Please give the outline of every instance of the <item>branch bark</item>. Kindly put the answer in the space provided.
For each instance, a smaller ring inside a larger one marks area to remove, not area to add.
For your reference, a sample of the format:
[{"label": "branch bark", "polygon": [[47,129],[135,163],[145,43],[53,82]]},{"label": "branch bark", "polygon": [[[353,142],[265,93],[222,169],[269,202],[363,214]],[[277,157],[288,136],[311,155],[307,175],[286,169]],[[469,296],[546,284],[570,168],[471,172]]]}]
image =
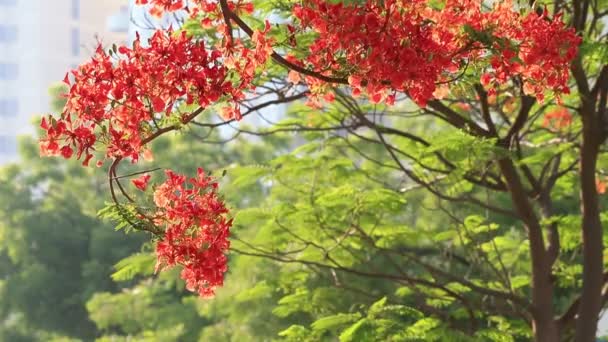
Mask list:
[{"label": "branch bark", "polygon": [[505,178],[512,200],[514,207],[524,223],[527,230],[530,246],[530,250],[532,261],[532,300],[533,328],[536,341],[548,342],[559,341],[558,329],[553,317],[553,285],[551,279],[550,265],[545,248],[541,225],[528,198],[512,160],[507,158],[503,158],[498,161],[499,166]]}]

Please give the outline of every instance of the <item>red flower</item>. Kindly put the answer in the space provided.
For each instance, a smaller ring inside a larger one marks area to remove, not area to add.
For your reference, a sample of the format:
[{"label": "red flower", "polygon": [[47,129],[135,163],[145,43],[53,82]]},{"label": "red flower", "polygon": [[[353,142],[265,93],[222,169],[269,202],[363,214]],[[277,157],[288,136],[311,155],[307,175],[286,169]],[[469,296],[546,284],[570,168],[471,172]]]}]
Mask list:
[{"label": "red flower", "polygon": [[596,178],[596,190],[598,194],[604,194],[606,191],[607,184],[604,182]]},{"label": "red flower", "polygon": [[148,185],[148,183],[151,177],[149,174],[145,174],[135,179],[132,180],[133,185],[142,191],[145,191]]},{"label": "red flower", "polygon": [[486,73],[485,73],[481,75],[480,79],[480,83],[484,86],[485,86],[489,85],[492,79],[492,76],[490,74]]},{"label": "red flower", "polygon": [[66,159],[68,159],[72,156],[73,152],[73,150],[70,146],[66,145],[67,146],[63,146],[60,151],[62,156]]},{"label": "red flower", "polygon": [[160,112],[164,111],[165,107],[165,103],[160,97],[156,97],[152,99],[152,103],[153,109],[155,112]]},{"label": "red flower", "polygon": [[554,130],[560,130],[567,127],[571,125],[572,121],[572,116],[568,109],[564,107],[559,107],[552,111],[545,114],[543,121],[542,126]]},{"label": "red flower", "polygon": [[297,84],[300,83],[301,79],[301,78],[300,74],[296,71],[292,70],[290,70],[288,74],[287,80],[291,83],[293,84]]}]

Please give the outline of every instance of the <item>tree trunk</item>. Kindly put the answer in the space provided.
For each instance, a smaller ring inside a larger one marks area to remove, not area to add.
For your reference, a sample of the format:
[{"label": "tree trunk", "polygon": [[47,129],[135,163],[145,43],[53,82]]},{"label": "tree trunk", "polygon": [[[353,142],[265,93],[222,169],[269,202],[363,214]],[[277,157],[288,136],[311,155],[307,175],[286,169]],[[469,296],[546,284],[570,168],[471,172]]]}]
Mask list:
[{"label": "tree trunk", "polygon": [[[540,321],[535,318],[533,321],[533,326],[534,340],[537,342],[560,342],[559,334],[559,330],[556,323],[552,317],[549,319]],[[546,319],[546,314],[542,316]]]},{"label": "tree trunk", "polygon": [[511,196],[513,205],[524,224],[527,230],[530,246],[530,250],[532,262],[532,280],[533,330],[536,342],[555,342],[559,341],[559,332],[558,327],[554,319],[553,302],[553,284],[551,280],[551,267],[543,239],[542,228],[539,221],[529,200],[513,162],[507,158],[499,160],[499,166],[504,177]]},{"label": "tree trunk", "polygon": [[603,283],[603,235],[595,179],[595,173],[598,153],[601,140],[601,129],[592,117],[583,118],[583,141],[581,149],[581,168],[580,172],[581,188],[582,240],[583,244],[583,284],[576,325],[575,341],[580,342],[594,341],[596,336],[598,318],[602,304],[601,292]]}]

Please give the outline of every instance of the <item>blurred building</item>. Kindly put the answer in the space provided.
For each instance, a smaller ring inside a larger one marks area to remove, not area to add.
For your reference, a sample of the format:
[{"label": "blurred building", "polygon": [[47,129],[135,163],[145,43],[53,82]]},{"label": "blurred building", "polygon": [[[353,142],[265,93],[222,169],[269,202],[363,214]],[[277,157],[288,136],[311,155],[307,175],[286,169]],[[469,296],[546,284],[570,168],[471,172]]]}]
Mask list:
[{"label": "blurred building", "polygon": [[93,53],[99,40],[105,45],[124,43],[128,38],[130,16],[128,0],[0,0],[0,164],[15,160],[17,155],[16,138],[19,134],[33,133],[32,117],[50,112],[48,89],[51,84],[62,80],[66,72],[81,63]]}]

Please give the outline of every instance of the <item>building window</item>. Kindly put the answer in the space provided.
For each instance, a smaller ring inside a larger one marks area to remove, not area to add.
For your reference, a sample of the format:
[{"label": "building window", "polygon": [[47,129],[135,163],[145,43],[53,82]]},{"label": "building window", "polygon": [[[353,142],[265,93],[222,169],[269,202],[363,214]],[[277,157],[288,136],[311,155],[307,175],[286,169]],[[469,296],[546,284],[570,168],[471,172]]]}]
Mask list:
[{"label": "building window", "polygon": [[18,102],[16,98],[0,98],[0,118],[5,118],[16,117],[18,113]]},{"label": "building window", "polygon": [[71,33],[71,47],[72,55],[76,57],[80,55],[80,32],[78,28],[72,28]]},{"label": "building window", "polygon": [[0,43],[9,43],[13,42],[17,40],[17,27],[12,25],[0,25]]},{"label": "building window", "polygon": [[18,0],[0,0],[0,6],[11,6],[16,5],[17,1]]},{"label": "building window", "polygon": [[71,9],[72,19],[77,20],[79,20],[80,16],[80,0],[72,0],[72,4]]},{"label": "building window", "polygon": [[12,154],[16,154],[16,141],[15,137],[11,136],[4,135],[0,135],[0,154],[5,154],[3,155]]},{"label": "building window", "polygon": [[13,80],[17,79],[18,75],[18,65],[13,63],[0,63],[0,80]]}]

